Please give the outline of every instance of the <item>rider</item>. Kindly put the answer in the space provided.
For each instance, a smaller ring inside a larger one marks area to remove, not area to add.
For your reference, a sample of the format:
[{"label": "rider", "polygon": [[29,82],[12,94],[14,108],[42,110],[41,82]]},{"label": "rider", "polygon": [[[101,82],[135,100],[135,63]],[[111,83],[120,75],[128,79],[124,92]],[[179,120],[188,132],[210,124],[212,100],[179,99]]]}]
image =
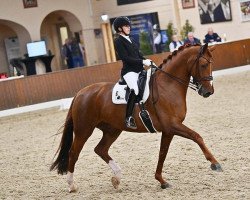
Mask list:
[{"label": "rider", "polygon": [[136,101],[136,96],[138,95],[139,91],[137,83],[138,77],[140,72],[144,69],[143,65],[150,66],[152,61],[149,59],[144,58],[139,49],[137,45],[133,39],[129,37],[131,26],[130,20],[126,17],[119,17],[114,20],[113,25],[114,29],[119,35],[114,42],[116,52],[118,56],[122,61],[123,65],[121,72],[121,76],[123,77],[127,84],[130,90],[130,92],[127,103],[125,123],[128,128],[135,129],[137,128],[135,121],[132,115],[133,115],[134,106]]}]

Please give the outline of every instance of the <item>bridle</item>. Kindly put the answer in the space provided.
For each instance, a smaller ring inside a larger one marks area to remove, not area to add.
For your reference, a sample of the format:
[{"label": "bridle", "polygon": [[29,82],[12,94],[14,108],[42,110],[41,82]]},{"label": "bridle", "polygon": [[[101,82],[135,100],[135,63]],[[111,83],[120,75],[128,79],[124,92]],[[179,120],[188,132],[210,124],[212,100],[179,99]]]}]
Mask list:
[{"label": "bridle", "polygon": [[206,46],[202,46],[200,49],[198,54],[191,68],[191,72],[195,63],[197,67],[196,66],[196,71],[195,76],[194,76],[192,81],[189,82],[189,87],[194,90],[197,91],[199,91],[200,90],[202,86],[201,82],[204,81],[211,81],[213,80],[213,76],[212,75],[199,78],[198,80],[197,75],[197,70],[198,68],[198,74],[200,74],[200,67],[198,66],[197,65],[199,65],[199,61],[201,58],[206,60],[207,62],[207,64],[209,64],[213,63],[212,58],[210,60],[204,56],[204,47]]},{"label": "bridle", "polygon": [[[151,62],[151,68],[155,69],[161,72],[162,72],[169,77],[174,80],[185,86],[190,88],[196,91],[200,90],[200,89],[202,86],[201,82],[204,81],[211,81],[213,80],[213,76],[212,75],[199,78],[193,77],[193,80],[185,80],[181,78],[175,76],[165,71],[153,64],[153,62]],[[208,64],[212,63],[212,59],[210,60],[203,55],[204,51],[204,46],[201,46],[201,47],[197,56],[194,62],[191,67],[191,72],[195,65],[197,66],[196,69],[196,75],[197,73],[197,67],[200,75],[200,69],[197,65],[199,64],[199,60],[202,58],[206,60]]]}]

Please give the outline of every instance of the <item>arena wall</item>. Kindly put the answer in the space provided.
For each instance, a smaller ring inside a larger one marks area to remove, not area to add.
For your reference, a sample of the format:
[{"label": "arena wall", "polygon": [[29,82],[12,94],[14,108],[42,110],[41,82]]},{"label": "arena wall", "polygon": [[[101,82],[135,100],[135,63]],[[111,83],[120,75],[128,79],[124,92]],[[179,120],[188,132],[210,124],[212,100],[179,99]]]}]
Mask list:
[{"label": "arena wall", "polygon": [[[0,81],[0,94],[1,98],[0,105],[0,110],[2,110],[40,103],[64,98],[73,97],[81,88],[97,82],[114,82],[118,80],[121,67],[121,61],[113,62],[113,63],[98,65],[87,67],[48,73],[43,75],[36,75],[12,80]],[[250,64],[250,39],[233,42],[224,43],[216,45],[216,49],[213,53],[214,61],[214,70],[218,70]],[[162,63],[163,59],[167,58],[170,53],[166,52],[167,53],[156,54],[149,57],[158,65]]]}]

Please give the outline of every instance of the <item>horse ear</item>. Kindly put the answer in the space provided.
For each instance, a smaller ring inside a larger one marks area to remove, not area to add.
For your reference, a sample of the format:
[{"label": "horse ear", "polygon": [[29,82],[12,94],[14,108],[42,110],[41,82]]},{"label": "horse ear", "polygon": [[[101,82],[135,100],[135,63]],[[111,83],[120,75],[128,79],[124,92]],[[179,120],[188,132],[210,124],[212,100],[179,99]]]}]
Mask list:
[{"label": "horse ear", "polygon": [[203,53],[207,50],[208,46],[208,43],[205,43],[205,45],[203,45]]},{"label": "horse ear", "polygon": [[216,49],[216,46],[214,45],[209,47],[209,51],[212,52]]},{"label": "horse ear", "polygon": [[199,52],[199,54],[200,56],[204,54],[208,48],[208,44],[206,42],[206,44],[201,46]]}]

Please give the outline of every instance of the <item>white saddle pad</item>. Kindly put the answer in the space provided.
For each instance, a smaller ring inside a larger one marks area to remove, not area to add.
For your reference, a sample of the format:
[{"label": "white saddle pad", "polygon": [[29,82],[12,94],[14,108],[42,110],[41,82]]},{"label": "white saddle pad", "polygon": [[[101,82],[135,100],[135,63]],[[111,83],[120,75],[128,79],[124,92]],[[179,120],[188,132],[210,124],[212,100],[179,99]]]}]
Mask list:
[{"label": "white saddle pad", "polygon": [[[118,83],[116,83],[113,89],[112,94],[112,102],[115,104],[127,104],[127,101],[125,100],[126,90],[127,85],[121,85]],[[147,69],[147,78],[144,92],[142,101],[145,103],[149,96],[149,84],[151,73],[151,67],[148,71]]]}]

